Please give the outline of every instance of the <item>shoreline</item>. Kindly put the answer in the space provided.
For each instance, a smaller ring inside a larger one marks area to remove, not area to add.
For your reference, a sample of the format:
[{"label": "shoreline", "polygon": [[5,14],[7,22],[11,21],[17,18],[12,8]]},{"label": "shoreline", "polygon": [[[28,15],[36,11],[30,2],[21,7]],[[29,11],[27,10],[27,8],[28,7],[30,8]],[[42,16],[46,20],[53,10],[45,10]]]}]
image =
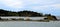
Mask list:
[{"label": "shoreline", "polygon": [[[34,20],[36,21],[31,21],[34,22],[51,22],[49,21],[40,21]],[[11,21],[15,21],[13,20],[8,20],[9,23]],[[4,21],[0,21],[1,22],[8,22]],[[19,20],[17,21],[21,21],[23,20]],[[25,21],[27,21],[26,19]]]}]

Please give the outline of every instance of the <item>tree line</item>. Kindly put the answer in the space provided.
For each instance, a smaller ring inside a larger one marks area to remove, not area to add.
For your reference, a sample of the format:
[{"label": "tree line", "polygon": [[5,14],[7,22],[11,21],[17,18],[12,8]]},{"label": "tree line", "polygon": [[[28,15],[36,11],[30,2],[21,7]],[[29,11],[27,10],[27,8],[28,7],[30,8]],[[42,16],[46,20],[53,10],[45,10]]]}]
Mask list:
[{"label": "tree line", "polygon": [[[7,10],[0,9],[0,16],[24,16],[35,17],[40,17],[44,16],[43,13],[40,13],[32,11],[27,11],[27,10],[15,12],[11,11],[7,11]],[[49,14],[44,15],[47,16],[51,14]]]}]

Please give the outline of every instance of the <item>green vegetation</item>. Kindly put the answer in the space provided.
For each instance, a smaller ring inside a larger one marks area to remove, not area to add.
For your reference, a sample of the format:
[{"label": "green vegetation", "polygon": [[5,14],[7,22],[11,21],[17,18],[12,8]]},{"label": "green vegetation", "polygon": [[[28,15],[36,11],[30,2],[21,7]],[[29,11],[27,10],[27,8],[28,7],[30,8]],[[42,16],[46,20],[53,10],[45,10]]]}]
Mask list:
[{"label": "green vegetation", "polygon": [[33,17],[40,17],[44,15],[41,13],[39,13],[31,11],[22,11],[16,12],[8,11],[0,9],[0,16],[22,16]]},{"label": "green vegetation", "polygon": [[24,19],[22,18],[18,18],[20,19],[16,19],[19,20],[24,21]]}]

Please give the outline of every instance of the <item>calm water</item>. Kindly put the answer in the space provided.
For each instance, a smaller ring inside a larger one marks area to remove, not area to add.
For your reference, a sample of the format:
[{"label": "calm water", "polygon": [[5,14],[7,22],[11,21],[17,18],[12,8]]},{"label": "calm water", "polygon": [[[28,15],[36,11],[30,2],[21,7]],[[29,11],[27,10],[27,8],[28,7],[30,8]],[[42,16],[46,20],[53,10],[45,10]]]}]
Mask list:
[{"label": "calm water", "polygon": [[23,21],[9,21],[7,22],[0,22],[0,27],[60,27],[60,21],[56,21],[46,22],[35,22]]},{"label": "calm water", "polygon": [[[56,21],[44,22],[37,22],[25,21],[7,21],[5,22],[1,21],[0,23],[0,27],[60,27],[60,21]],[[60,17],[59,16],[59,18],[60,18]]]}]

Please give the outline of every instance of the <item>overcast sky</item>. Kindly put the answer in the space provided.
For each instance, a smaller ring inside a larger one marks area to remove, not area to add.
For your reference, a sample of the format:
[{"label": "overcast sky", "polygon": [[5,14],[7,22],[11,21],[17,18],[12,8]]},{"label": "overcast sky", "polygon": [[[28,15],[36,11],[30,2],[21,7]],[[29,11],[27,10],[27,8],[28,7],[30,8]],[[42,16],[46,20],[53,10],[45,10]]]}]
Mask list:
[{"label": "overcast sky", "polygon": [[0,9],[2,9],[12,11],[17,11],[28,10],[37,12],[41,13],[39,12],[44,13],[50,14],[48,13],[55,15],[60,16],[60,0],[0,0]]}]

